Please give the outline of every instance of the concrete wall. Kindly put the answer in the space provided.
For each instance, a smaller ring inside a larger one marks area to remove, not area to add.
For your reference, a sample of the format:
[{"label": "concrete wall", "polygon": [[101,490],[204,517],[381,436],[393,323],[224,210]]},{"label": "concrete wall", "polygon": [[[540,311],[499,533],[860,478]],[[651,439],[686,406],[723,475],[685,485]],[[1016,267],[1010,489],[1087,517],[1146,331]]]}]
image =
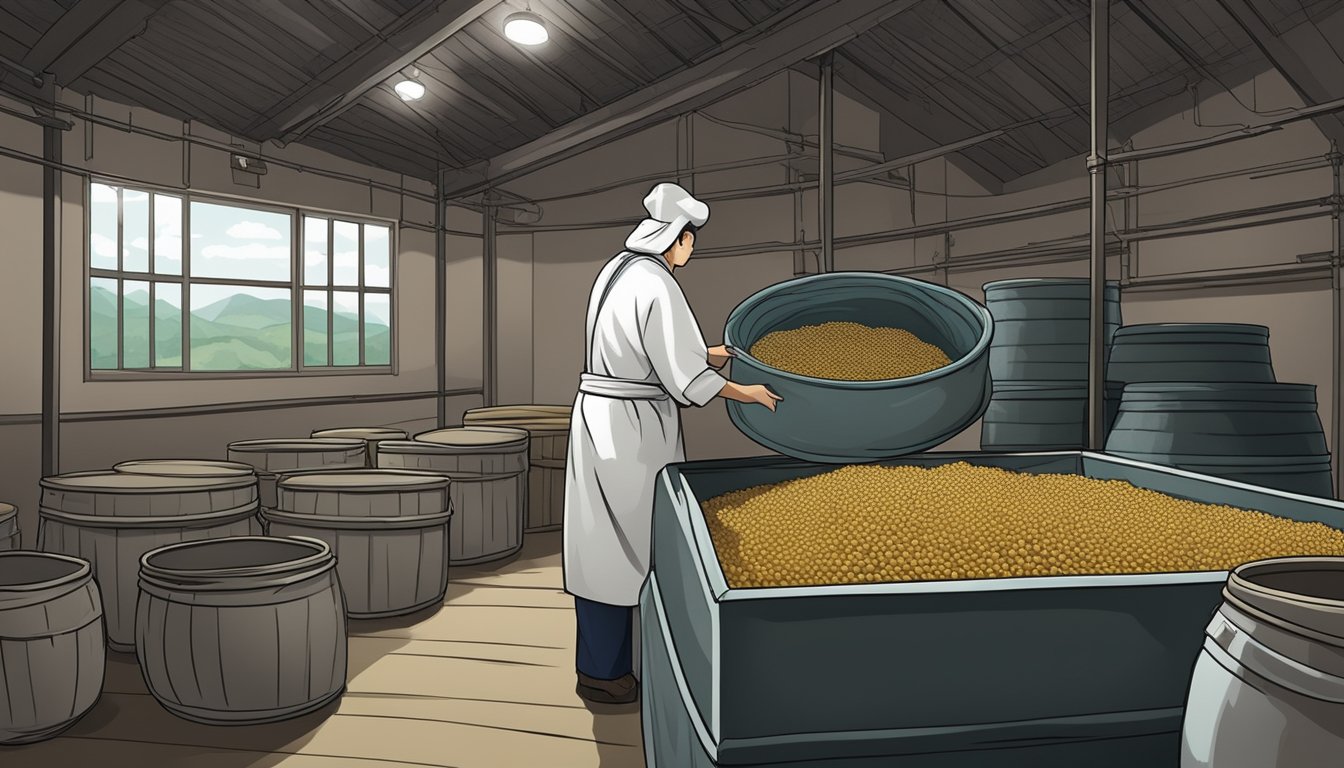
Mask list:
[{"label": "concrete wall", "polygon": [[[1317,384],[1321,418],[1329,431],[1334,409],[1331,399],[1329,281],[1311,277],[1238,286],[1198,285],[1177,289],[1150,281],[1214,270],[1296,263],[1296,256],[1330,248],[1329,218],[1129,244],[1129,259],[1109,258],[1108,277],[1126,280],[1123,308],[1125,322],[1231,321],[1268,325],[1279,379]],[[583,313],[590,285],[603,261],[620,248],[630,224],[501,236],[501,398],[507,401],[570,402],[581,363]],[[571,197],[544,202],[543,226],[640,218],[640,200],[651,184],[646,180],[588,196],[582,191],[630,177],[661,172],[666,180],[679,168],[789,152],[784,141],[744,132],[696,115],[692,120],[693,158],[678,157],[677,125],[672,121],[528,176],[508,188],[530,198]],[[991,194],[945,158],[916,165],[913,176],[918,193],[871,183],[840,185],[836,190],[836,230],[839,237],[947,221],[1088,197],[1085,157],[1079,156],[1005,185],[1001,194]],[[763,242],[781,242],[780,250],[722,258],[699,257],[678,275],[710,344],[717,343],[730,309],[756,290],[794,276],[794,254],[788,243],[817,238],[816,194],[801,193],[801,219],[796,221],[793,194],[712,204],[711,221],[696,244],[699,250]],[[1007,258],[990,268],[956,264],[959,258],[1087,235],[1090,213],[1084,205],[1075,211],[914,239],[836,250],[836,269],[896,270],[954,287],[981,301],[984,282],[1015,277],[1087,276],[1086,246],[1079,246],[1071,257],[1046,263]],[[1330,194],[1330,170],[1317,169],[1261,178],[1246,175],[1194,184],[1110,204],[1112,228],[1151,227],[1231,210]],[[1326,154],[1330,145],[1309,121],[1261,137],[1112,171],[1112,186],[1159,184]],[[1166,113],[1173,115],[1136,135],[1111,137],[1139,148],[1227,132],[1226,126],[1264,122],[1242,105],[1269,112],[1301,104],[1279,74],[1269,71],[1238,87],[1236,96],[1215,95],[1200,103],[1199,125],[1185,95]],[[816,135],[816,82],[788,72],[703,111],[716,118]],[[732,427],[722,401],[684,412],[687,447],[693,459],[766,454]],[[779,164],[694,175],[694,190],[700,194],[790,181]],[[876,150],[881,118],[863,106],[837,98],[837,142]],[[978,424],[943,445],[941,450],[979,450]],[[863,161],[837,155],[838,170],[864,165]],[[530,343],[513,335],[532,327]],[[803,258],[807,270],[816,270],[814,255]],[[951,269],[928,269],[946,261],[950,250]]]},{"label": "concrete wall", "polygon": [[[397,236],[395,344],[398,367],[396,375],[271,376],[247,379],[87,381],[84,369],[85,327],[85,175],[64,172],[61,214],[60,396],[62,417],[60,471],[104,468],[127,458],[168,456],[223,457],[228,441],[257,437],[305,435],[314,428],[352,424],[399,425],[413,432],[436,426],[434,392],[437,385],[434,343],[434,233],[400,225]],[[283,167],[281,161],[398,187],[402,177],[301,146],[263,149],[272,162],[258,189],[234,183],[225,150],[133,133],[76,119],[63,141],[64,162],[80,171],[121,176],[145,185],[389,219],[432,229],[433,203],[413,196]],[[36,544],[41,432],[42,167],[26,160],[0,157],[0,230],[4,231],[5,278],[0,281],[0,320],[10,332],[0,337],[5,372],[0,398],[0,499],[20,505],[25,546]],[[482,377],[481,214],[452,207],[446,226],[464,233],[447,237],[447,388],[451,391],[479,391]],[[99,115],[174,136],[183,135],[184,124],[147,111],[101,102],[93,110]],[[41,130],[31,123],[0,114],[0,147],[41,158]],[[482,401],[477,393],[448,399],[449,423]],[[229,136],[192,124],[192,136],[229,144]],[[433,192],[430,184],[407,179],[404,188],[426,196]],[[67,93],[67,103],[83,107],[82,98]],[[92,131],[92,153],[86,151],[87,132]]]}]

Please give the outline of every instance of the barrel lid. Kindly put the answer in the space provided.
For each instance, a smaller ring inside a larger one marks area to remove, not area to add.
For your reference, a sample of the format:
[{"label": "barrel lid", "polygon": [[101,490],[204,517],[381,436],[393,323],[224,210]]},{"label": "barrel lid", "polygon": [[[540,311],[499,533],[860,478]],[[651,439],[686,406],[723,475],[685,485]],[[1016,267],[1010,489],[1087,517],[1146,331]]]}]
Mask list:
[{"label": "barrel lid", "polygon": [[113,471],[125,473],[180,477],[207,478],[222,477],[249,477],[256,473],[251,465],[235,462],[212,460],[186,459],[143,459],[123,462],[114,465]]},{"label": "barrel lid", "polygon": [[470,411],[463,415],[464,426],[491,426],[510,427],[526,430],[530,432],[567,432],[571,424],[570,416],[541,415],[529,418],[508,416],[497,416],[490,414],[475,414]]},{"label": "barrel lid", "polygon": [[407,491],[447,489],[450,484],[449,478],[435,473],[388,469],[349,469],[310,473],[287,474],[278,483],[279,489],[310,491],[327,491],[380,493],[392,490]]},{"label": "barrel lid", "polygon": [[[1069,287],[1090,285],[1090,280],[1086,278],[1018,278],[987,282],[981,288],[987,293],[993,291],[1043,287]],[[1120,286],[1119,281],[1106,281],[1106,287],[1118,290]]]},{"label": "barrel lid", "polygon": [[415,435],[411,442],[427,443],[458,447],[468,447],[485,446],[494,447],[511,446],[515,444],[526,444],[530,435],[524,430],[506,427],[488,426],[464,426],[429,431]]},{"label": "barrel lid", "polygon": [[1115,333],[1116,337],[1150,334],[1241,334],[1266,339],[1270,332],[1266,326],[1255,324],[1229,323],[1154,323],[1152,324],[1138,324],[1121,326]]},{"label": "barrel lid", "polygon": [[271,438],[237,441],[228,444],[228,451],[265,453],[272,452],[286,453],[305,452],[321,452],[364,449],[365,445],[362,440],[339,438],[311,438]]},{"label": "barrel lid", "polygon": [[467,410],[464,414],[464,420],[471,418],[487,418],[496,419],[564,417],[568,418],[572,412],[572,405],[529,404],[527,405],[510,405],[482,407]]},{"label": "barrel lid", "polygon": [[[1085,384],[1070,384],[1057,381],[1013,381],[1004,383],[994,382],[992,395],[994,399],[1086,399],[1089,387]],[[1113,400],[1122,392],[1125,386],[1123,382],[1107,381],[1105,387],[1105,393]]]},{"label": "barrel lid", "polygon": [[17,509],[14,505],[2,502],[0,502],[0,519],[6,519],[17,514]]},{"label": "barrel lid", "polygon": [[402,439],[407,438],[407,433],[399,429],[383,427],[344,427],[319,430],[312,432],[312,438],[339,438],[369,440]]},{"label": "barrel lid", "polygon": [[70,473],[42,478],[39,483],[44,489],[77,492],[116,493],[140,494],[149,493],[180,493],[184,492],[243,488],[257,483],[253,476],[185,477],[129,473],[112,470],[97,470]]}]

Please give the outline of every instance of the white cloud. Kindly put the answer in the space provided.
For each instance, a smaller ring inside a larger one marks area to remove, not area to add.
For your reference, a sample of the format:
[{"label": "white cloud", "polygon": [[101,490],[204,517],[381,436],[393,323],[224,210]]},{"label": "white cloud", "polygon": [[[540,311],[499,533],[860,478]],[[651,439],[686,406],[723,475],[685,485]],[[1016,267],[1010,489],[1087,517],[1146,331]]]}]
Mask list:
[{"label": "white cloud", "polygon": [[244,261],[288,261],[290,253],[289,246],[268,246],[257,243],[250,243],[240,246],[222,245],[218,244],[206,246],[201,252],[207,259],[218,259]]},{"label": "white cloud", "polygon": [[365,278],[366,284],[371,286],[386,287],[389,285],[390,272],[389,268],[381,266],[366,265],[365,270]]},{"label": "white cloud", "polygon": [[327,222],[323,220],[307,219],[304,226],[305,241],[312,243],[325,243],[328,229]]},{"label": "white cloud", "polygon": [[181,257],[182,241],[180,237],[166,236],[161,236],[155,239],[156,259],[165,259],[171,261],[180,261]]},{"label": "white cloud", "polygon": [[131,247],[143,250],[148,250],[148,238],[143,236],[136,238],[130,243]]},{"label": "white cloud", "polygon": [[351,314],[357,314],[359,311],[359,305],[358,294],[354,294],[335,292],[333,302],[335,311]]},{"label": "white cloud", "polygon": [[93,254],[104,259],[109,259],[115,262],[118,256],[118,250],[115,241],[99,233],[93,233],[90,239],[90,243]]},{"label": "white cloud", "polygon": [[263,223],[248,221],[242,221],[230,227],[225,233],[231,237],[244,240],[276,240],[285,238],[277,229]]},{"label": "white cloud", "polygon": [[94,203],[117,203],[117,198],[116,189],[105,185],[95,183],[91,185],[90,191],[91,195],[91,201]]},{"label": "white cloud", "polygon": [[143,203],[147,202],[149,198],[149,194],[145,192],[136,191],[128,189],[124,189],[122,195],[123,203]]}]

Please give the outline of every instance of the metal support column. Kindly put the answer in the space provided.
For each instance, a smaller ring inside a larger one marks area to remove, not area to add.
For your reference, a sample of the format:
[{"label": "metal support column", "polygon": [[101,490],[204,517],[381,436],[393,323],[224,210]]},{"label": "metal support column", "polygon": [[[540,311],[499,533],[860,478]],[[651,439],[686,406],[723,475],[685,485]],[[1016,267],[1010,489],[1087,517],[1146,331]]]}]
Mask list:
[{"label": "metal support column", "polygon": [[1330,156],[1333,177],[1332,194],[1332,246],[1330,258],[1332,285],[1332,396],[1331,404],[1332,420],[1330,449],[1332,454],[1332,469],[1334,484],[1334,494],[1336,498],[1344,497],[1344,482],[1341,477],[1341,470],[1344,466],[1341,460],[1341,434],[1344,430],[1344,408],[1341,403],[1341,395],[1344,391],[1344,362],[1341,348],[1344,338],[1341,327],[1341,263],[1344,258],[1344,199],[1341,195],[1341,155],[1338,143],[1332,140]]},{"label": "metal support column", "polygon": [[497,404],[498,315],[497,306],[498,291],[497,276],[496,208],[487,198],[483,215],[483,353],[483,405],[489,407]]},{"label": "metal support column", "polygon": [[60,408],[60,290],[61,230],[60,219],[62,172],[58,167],[62,160],[62,130],[52,127],[43,127],[43,157],[48,164],[43,169],[43,285],[42,318],[43,359],[42,374],[41,476],[50,476],[59,473],[60,456],[59,443]]},{"label": "metal support column", "polygon": [[1088,408],[1088,448],[1097,452],[1104,448],[1104,413],[1105,335],[1104,299],[1106,283],[1106,209],[1109,77],[1109,0],[1091,0],[1091,153],[1087,165],[1091,176],[1090,342],[1089,347]]},{"label": "metal support column", "polygon": [[819,85],[819,151],[820,155],[819,202],[819,224],[822,250],[821,271],[827,273],[834,271],[834,124],[833,51],[827,51],[821,58]]},{"label": "metal support column", "polygon": [[437,426],[441,429],[447,426],[446,419],[446,273],[446,253],[445,212],[446,202],[442,196],[443,172],[441,168],[437,175],[434,193],[436,209],[435,216],[435,332],[437,384],[436,404]]}]

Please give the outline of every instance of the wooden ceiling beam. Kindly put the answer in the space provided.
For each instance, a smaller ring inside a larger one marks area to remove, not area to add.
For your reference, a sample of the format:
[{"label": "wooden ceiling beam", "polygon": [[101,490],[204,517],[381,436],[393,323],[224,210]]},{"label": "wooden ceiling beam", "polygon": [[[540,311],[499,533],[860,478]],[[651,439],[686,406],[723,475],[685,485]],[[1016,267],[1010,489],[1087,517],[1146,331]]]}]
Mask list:
[{"label": "wooden ceiling beam", "polygon": [[[1339,83],[1344,82],[1344,61],[1314,23],[1307,21],[1279,34],[1264,17],[1253,0],[1217,0],[1219,4],[1251,39],[1271,65],[1277,69],[1308,106],[1330,101],[1340,97]],[[1327,138],[1344,147],[1344,117],[1338,114],[1324,114],[1313,121]]]},{"label": "wooden ceiling beam", "polygon": [[466,197],[688,111],[708,105],[795,64],[846,43],[876,25],[918,4],[915,0],[814,0],[797,2],[722,44],[697,64],[670,75],[630,95],[572,121],[545,136],[482,163],[446,174],[444,190],[446,197]]},{"label": "wooden ceiling beam", "polygon": [[67,86],[78,79],[129,40],[143,32],[148,21],[169,0],[127,0],[111,3],[100,0],[81,0],[61,16],[42,36],[23,58],[22,65],[38,73],[51,73],[58,85]]},{"label": "wooden ceiling beam", "polygon": [[498,5],[497,0],[428,0],[397,19],[379,36],[375,36],[323,70],[304,87],[278,104],[246,129],[245,134],[257,140],[274,140],[282,144],[297,140],[344,112],[370,90],[411,65],[456,33]]}]

